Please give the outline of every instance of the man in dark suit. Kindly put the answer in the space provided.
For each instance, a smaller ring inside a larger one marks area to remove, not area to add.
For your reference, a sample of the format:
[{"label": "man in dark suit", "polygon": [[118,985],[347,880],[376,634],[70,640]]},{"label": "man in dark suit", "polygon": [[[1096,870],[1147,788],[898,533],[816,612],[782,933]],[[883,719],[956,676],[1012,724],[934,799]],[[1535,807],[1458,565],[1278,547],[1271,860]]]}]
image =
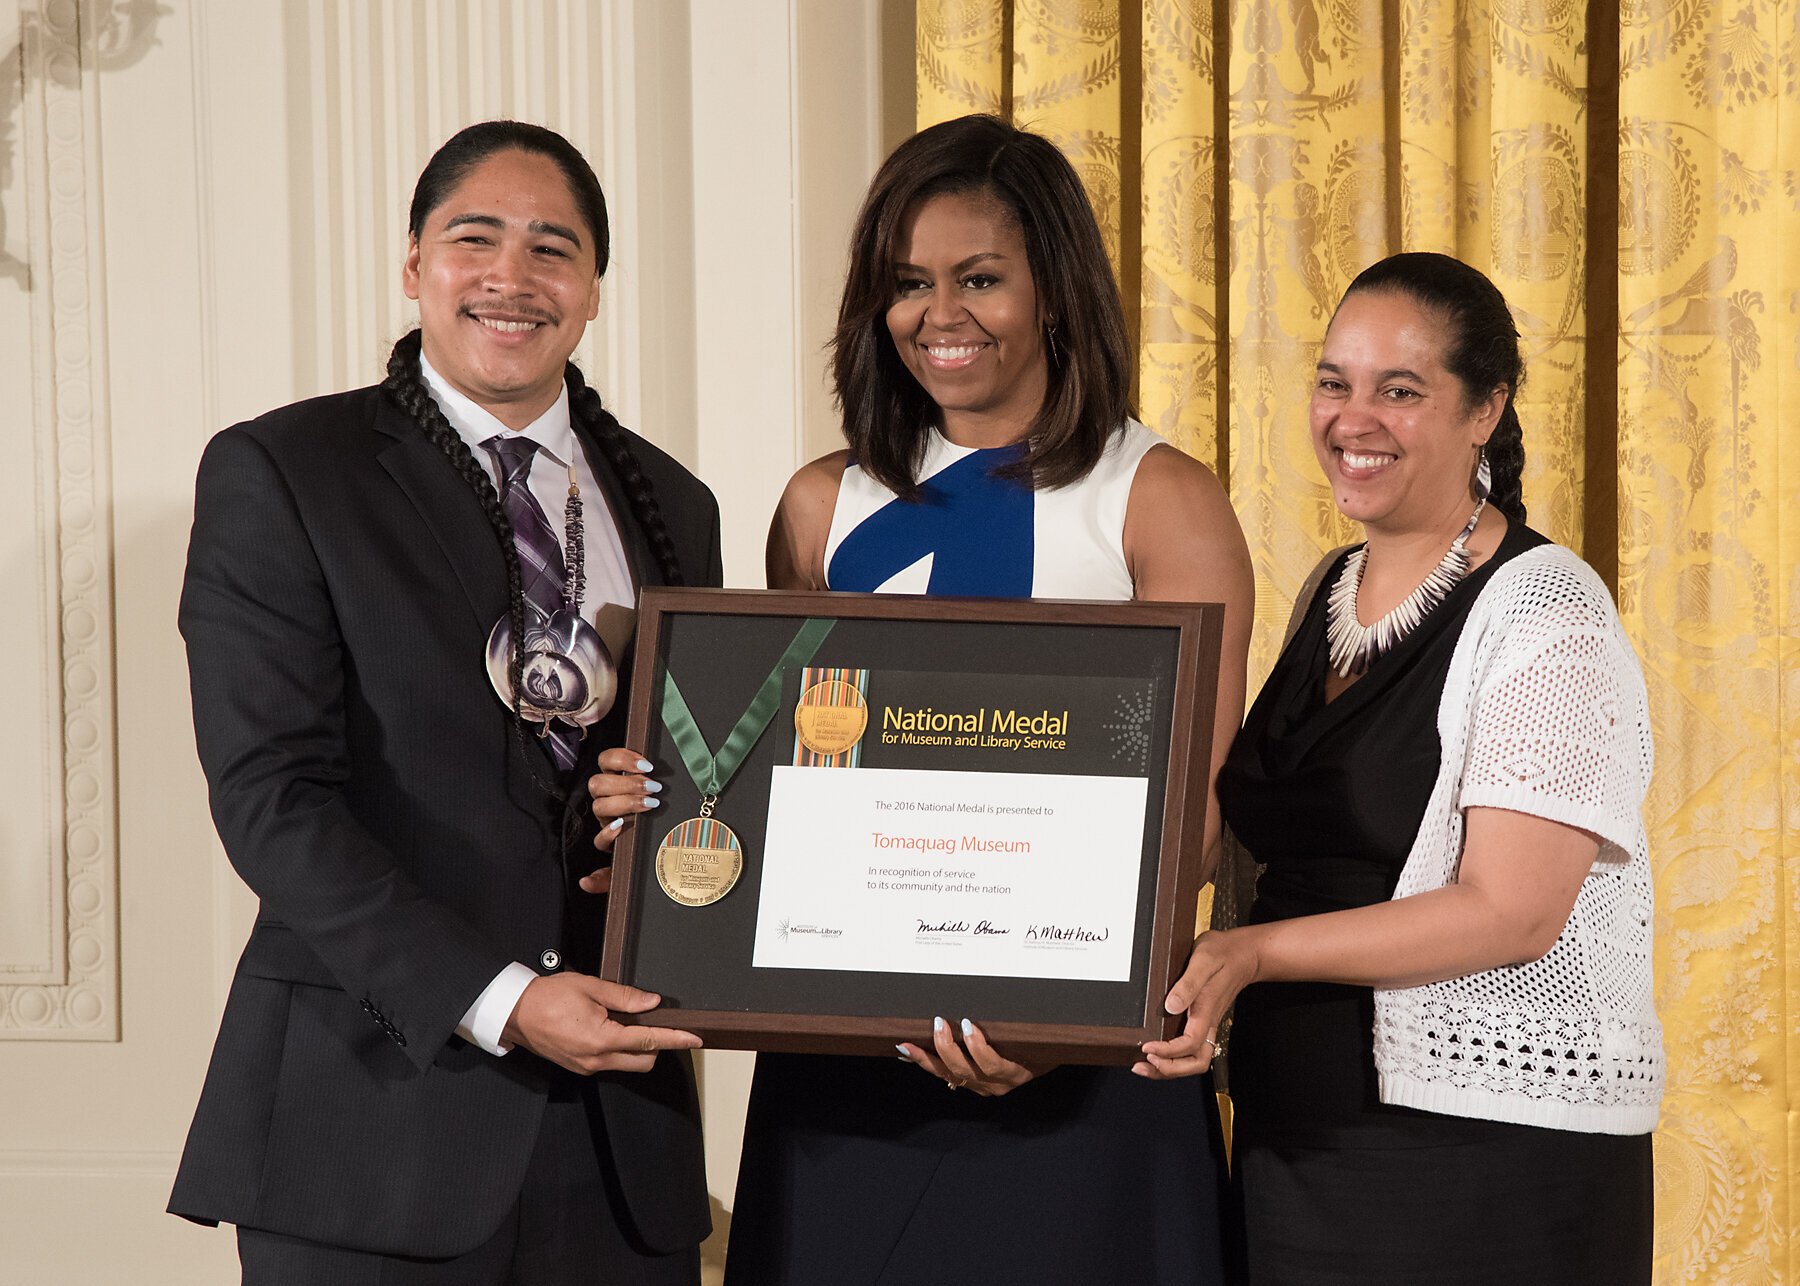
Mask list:
[{"label": "man in dark suit", "polygon": [[[201,463],[180,623],[188,646],[197,739],[217,826],[231,861],[262,902],[234,981],[169,1208],[193,1220],[236,1223],[246,1283],[693,1283],[708,1217],[691,1062],[692,1034],[612,1018],[654,1009],[656,996],[596,979],[605,873],[594,870],[617,829],[594,820],[655,807],[649,766],[621,749],[624,701],[584,734],[528,721],[541,690],[510,705],[495,688],[517,687],[544,639],[545,612],[581,596],[584,617],[620,617],[639,583],[720,583],[718,508],[709,491],[673,460],[616,424],[567,359],[596,308],[609,249],[604,200],[587,162],[556,133],[511,122],[489,122],[458,133],[432,158],[415,189],[403,286],[420,304],[421,328],[397,344],[383,385],[292,405],[217,435]],[[514,643],[491,684],[484,647],[503,620]],[[591,806],[586,782],[603,769],[631,787]]]}]

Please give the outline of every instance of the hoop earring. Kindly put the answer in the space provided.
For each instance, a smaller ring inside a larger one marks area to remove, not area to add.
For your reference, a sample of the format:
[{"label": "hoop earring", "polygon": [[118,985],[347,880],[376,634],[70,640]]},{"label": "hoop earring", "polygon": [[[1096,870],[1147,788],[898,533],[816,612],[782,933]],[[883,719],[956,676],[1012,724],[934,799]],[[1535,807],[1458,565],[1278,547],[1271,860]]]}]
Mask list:
[{"label": "hoop earring", "polygon": [[1478,447],[1478,452],[1473,484],[1473,495],[1478,501],[1488,499],[1492,490],[1492,471],[1484,444]]}]

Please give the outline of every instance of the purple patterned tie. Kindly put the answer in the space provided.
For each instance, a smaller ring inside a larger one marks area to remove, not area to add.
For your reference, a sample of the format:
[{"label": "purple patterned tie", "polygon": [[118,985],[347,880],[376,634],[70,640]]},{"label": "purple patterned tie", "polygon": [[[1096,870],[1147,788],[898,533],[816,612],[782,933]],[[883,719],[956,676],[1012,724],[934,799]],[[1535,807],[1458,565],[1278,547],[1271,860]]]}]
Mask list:
[{"label": "purple patterned tie", "polygon": [[[502,506],[513,528],[529,628],[539,627],[555,612],[564,607],[565,564],[558,538],[529,485],[530,471],[538,443],[520,433],[497,434],[481,443],[495,462]],[[558,768],[567,771],[576,761],[580,738],[573,730],[558,726],[551,729],[548,737]]]}]

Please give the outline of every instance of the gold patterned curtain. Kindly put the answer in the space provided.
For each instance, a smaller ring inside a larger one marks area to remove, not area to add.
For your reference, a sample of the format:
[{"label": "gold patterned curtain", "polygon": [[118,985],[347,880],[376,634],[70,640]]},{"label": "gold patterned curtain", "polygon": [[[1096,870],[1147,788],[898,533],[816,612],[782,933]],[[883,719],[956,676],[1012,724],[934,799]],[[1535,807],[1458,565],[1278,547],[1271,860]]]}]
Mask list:
[{"label": "gold patterned curtain", "polygon": [[1610,582],[1644,665],[1656,724],[1658,768],[1646,811],[1658,881],[1658,995],[1670,1061],[1669,1093],[1657,1142],[1658,1283],[1800,1283],[1800,579],[1800,0],[918,0],[918,118],[921,126],[973,111],[995,111],[1054,138],[1080,170],[1104,228],[1136,330],[1140,418],[1225,477],[1256,558],[1258,603],[1253,682],[1267,671],[1295,590],[1322,552],[1350,536],[1319,476],[1305,431],[1310,372],[1331,306],[1360,267],[1397,249],[1445,250],[1487,270],[1512,302],[1526,346],[1527,497],[1534,527],[1580,551]]}]

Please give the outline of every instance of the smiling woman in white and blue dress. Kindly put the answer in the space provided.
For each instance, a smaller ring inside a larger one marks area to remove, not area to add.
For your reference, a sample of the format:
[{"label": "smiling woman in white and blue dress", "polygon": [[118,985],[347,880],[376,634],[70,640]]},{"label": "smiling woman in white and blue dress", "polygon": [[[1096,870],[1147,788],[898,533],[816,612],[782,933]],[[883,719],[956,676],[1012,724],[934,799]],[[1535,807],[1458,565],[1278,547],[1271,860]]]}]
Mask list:
[{"label": "smiling woman in white and blue dress", "polygon": [[[970,117],[928,129],[901,146],[877,173],[856,225],[832,366],[849,448],[807,465],[789,484],[769,534],[768,567],[771,587],[999,596],[1220,601],[1228,608],[1214,742],[1221,757],[1241,715],[1252,595],[1248,550],[1214,475],[1129,417],[1130,352],[1119,297],[1093,215],[1074,170],[1049,142],[992,117]],[[1224,1282],[1225,1184],[1220,1124],[1210,1083],[1159,1084],[1120,1067],[1027,1067],[985,1041],[980,1014],[945,1014],[932,1044],[899,1046],[896,1059],[764,1055],[757,1059],[726,1271],[730,1283],[830,1283],[846,1286],[947,1278],[988,1284]]]},{"label": "smiling woman in white and blue dress", "polygon": [[1203,935],[1170,1004],[1190,1012],[1181,1040],[1146,1046],[1148,1069],[1172,1077],[1208,1066],[1219,1015],[1237,998],[1230,1046],[1235,1180],[1243,1192],[1252,1283],[1639,1285],[1651,1277],[1651,1145],[1664,1081],[1661,1036],[1651,997],[1652,890],[1641,810],[1652,762],[1644,681],[1604,584],[1579,558],[1524,525],[1521,426],[1512,405],[1522,376],[1518,337],[1502,295],[1480,272],[1440,254],[1401,254],[1366,269],[1342,300],[1324,341],[1311,402],[1311,441],[1340,510],[1363,524],[1367,543],[1329,557],[1315,595],[1253,706],[1217,784],[1225,821],[1263,870],[1246,926]]}]

